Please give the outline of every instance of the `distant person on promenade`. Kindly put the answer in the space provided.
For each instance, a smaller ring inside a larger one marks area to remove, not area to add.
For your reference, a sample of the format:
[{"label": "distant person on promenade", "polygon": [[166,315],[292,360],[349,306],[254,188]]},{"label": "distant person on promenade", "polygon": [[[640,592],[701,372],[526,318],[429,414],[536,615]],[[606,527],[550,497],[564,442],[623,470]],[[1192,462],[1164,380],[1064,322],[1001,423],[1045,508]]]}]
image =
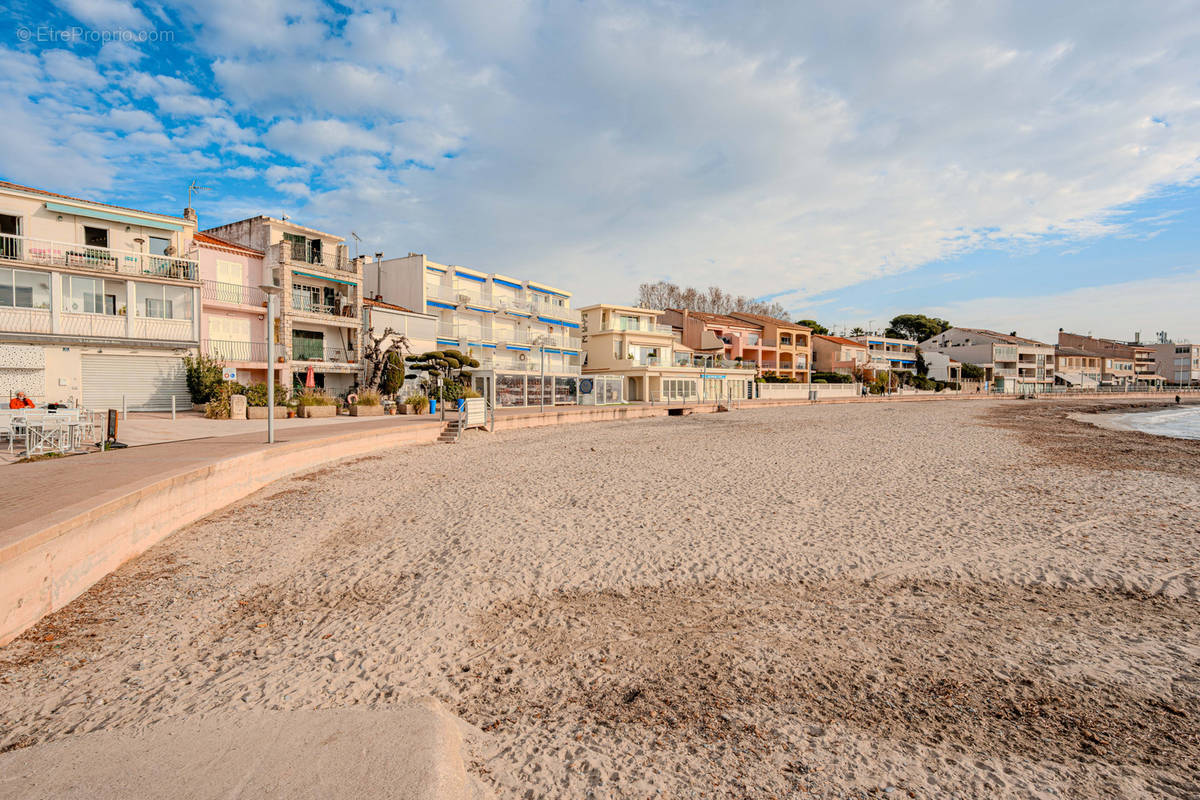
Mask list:
[{"label": "distant person on promenade", "polygon": [[35,407],[35,403],[22,392],[18,392],[16,396],[10,399],[9,408],[15,410]]}]

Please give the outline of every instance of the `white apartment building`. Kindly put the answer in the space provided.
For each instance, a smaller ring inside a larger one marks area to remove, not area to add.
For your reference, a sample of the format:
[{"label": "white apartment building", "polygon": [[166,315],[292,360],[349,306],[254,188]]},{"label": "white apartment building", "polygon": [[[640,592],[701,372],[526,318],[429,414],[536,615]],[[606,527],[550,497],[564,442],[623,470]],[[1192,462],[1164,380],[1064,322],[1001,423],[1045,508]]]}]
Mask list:
[{"label": "white apartment building", "polygon": [[146,212],[68,196],[0,181],[0,390],[7,398],[21,390],[38,404],[59,403],[92,409],[167,410],[174,399],[181,408],[189,405],[182,356],[196,353],[200,337],[200,285],[194,244],[195,218],[190,212],[181,217]]},{"label": "white apartment building", "polygon": [[275,336],[281,351],[274,355],[284,374],[284,381],[297,388],[304,387],[311,367],[315,385],[338,397],[349,392],[360,374],[362,297],[360,259],[349,260],[343,238],[281,219],[260,216],[208,229],[204,233],[263,253],[262,272],[265,281],[282,288]]},{"label": "white apartment building", "polygon": [[1055,346],[1039,341],[983,329],[954,327],[919,344],[923,352],[937,352],[945,354],[959,362],[973,364],[990,370],[992,378],[991,390],[1005,393],[1029,393],[1049,391],[1055,382]]},{"label": "white apartment building", "polygon": [[436,262],[418,253],[404,257],[368,262],[362,267],[369,288],[386,301],[437,316],[436,346],[468,353],[481,364],[473,371],[474,388],[486,397],[494,390],[498,406],[527,406],[577,403],[581,363],[580,316],[571,306],[572,293],[543,283]]},{"label": "white apartment building", "polygon": [[917,341],[876,335],[849,336],[850,340],[855,341],[868,347],[869,361],[869,368],[876,373],[892,371],[914,371],[916,367],[916,359]]},{"label": "white apartment building", "polygon": [[1193,385],[1200,384],[1200,344],[1167,342],[1154,345],[1156,366],[1156,373],[1170,383],[1178,385]]}]

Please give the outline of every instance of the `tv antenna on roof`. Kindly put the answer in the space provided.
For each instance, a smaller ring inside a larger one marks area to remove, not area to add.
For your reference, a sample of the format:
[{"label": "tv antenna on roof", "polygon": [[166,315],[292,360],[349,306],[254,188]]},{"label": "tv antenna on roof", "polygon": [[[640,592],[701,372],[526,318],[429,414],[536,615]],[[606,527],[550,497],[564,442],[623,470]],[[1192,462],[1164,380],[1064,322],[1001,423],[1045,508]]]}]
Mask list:
[{"label": "tv antenna on roof", "polygon": [[359,246],[362,241],[356,232],[351,231],[351,235],[355,241],[355,257],[357,258],[359,254]]},{"label": "tv antenna on roof", "polygon": [[197,193],[204,191],[211,191],[210,187],[199,186],[196,180],[194,178],[188,186],[188,207],[192,208],[192,199],[193,193]]}]

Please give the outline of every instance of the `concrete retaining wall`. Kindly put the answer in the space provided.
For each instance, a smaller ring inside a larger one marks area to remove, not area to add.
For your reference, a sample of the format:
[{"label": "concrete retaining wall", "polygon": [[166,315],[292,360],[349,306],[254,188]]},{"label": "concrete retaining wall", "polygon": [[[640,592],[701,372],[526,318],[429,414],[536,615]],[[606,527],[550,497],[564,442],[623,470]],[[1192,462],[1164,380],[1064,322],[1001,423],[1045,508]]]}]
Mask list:
[{"label": "concrete retaining wall", "polygon": [[0,550],[0,645],[6,644],[46,614],[61,608],[129,559],[134,558],[176,530],[250,494],[273,481],[327,462],[393,447],[434,442],[443,427],[438,421],[400,426],[397,430],[355,432],[277,445],[177,473],[143,485],[118,498],[39,527],[35,526]]}]

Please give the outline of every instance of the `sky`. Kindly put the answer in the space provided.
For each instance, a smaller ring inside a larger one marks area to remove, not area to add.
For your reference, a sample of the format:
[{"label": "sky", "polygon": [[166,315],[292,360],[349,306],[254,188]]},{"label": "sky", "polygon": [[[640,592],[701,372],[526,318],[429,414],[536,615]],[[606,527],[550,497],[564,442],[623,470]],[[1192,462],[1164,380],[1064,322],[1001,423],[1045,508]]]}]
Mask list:
[{"label": "sky", "polygon": [[361,253],[408,254],[546,282],[575,292],[575,302],[633,302],[639,282],[663,279],[779,301],[792,315],[835,327],[882,328],[895,313],[929,313],[954,322],[1052,340],[1058,328],[1119,338],[1200,337],[1200,2],[1072,2],[683,2],[440,0],[436,3],[209,0],[169,3],[110,0],[9,1],[10,32],[0,40],[0,178],[92,199],[178,215],[193,179],[209,189],[194,197],[202,228],[264,213],[362,241]]}]

